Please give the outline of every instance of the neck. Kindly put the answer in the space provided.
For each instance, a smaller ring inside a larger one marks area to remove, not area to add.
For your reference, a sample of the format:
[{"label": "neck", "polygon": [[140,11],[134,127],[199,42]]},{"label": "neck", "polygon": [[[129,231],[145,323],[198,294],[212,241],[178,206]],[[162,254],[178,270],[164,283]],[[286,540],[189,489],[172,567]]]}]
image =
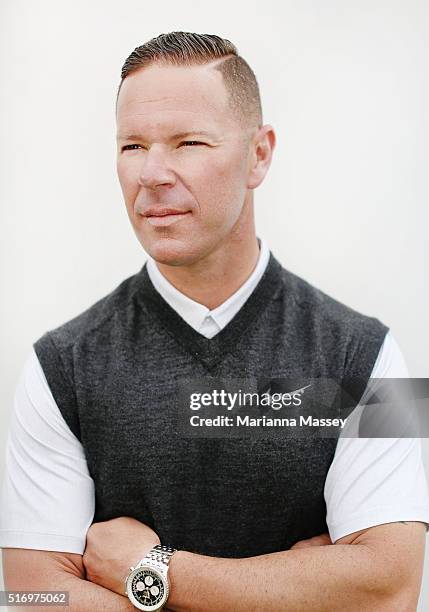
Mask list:
[{"label": "neck", "polygon": [[157,267],[166,279],[181,292],[193,300],[205,306],[211,311],[223,303],[241,287],[250,276],[256,267],[260,251],[253,225],[253,231],[249,232],[244,236],[228,238],[227,244],[223,243],[206,257],[194,263],[190,266],[170,266],[156,262]]}]

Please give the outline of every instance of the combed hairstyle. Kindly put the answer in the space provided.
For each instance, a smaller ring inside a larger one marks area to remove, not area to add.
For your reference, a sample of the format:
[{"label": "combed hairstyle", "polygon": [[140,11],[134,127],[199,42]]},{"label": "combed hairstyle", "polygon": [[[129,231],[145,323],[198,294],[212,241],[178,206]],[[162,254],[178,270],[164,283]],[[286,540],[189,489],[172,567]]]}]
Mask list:
[{"label": "combed hairstyle", "polygon": [[229,106],[240,125],[245,128],[262,126],[262,110],[259,87],[254,73],[246,61],[239,55],[236,46],[228,40],[212,34],[202,34],[177,31],[157,36],[135,49],[127,58],[121,69],[121,81],[119,85],[116,102],[124,79],[129,75],[144,67],[154,64],[165,65],[186,66],[201,65],[219,60],[213,67],[222,74],[225,86],[228,93]]}]

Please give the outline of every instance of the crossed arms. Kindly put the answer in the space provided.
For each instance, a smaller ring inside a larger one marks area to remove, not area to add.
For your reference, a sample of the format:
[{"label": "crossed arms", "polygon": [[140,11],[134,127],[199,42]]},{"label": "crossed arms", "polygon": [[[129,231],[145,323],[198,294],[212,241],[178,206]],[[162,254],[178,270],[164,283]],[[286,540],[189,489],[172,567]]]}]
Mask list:
[{"label": "crossed arms", "polygon": [[[380,525],[345,536],[332,545],[327,534],[299,542],[290,550],[241,559],[224,559],[180,551],[174,554],[170,562],[171,593],[168,602],[168,610],[196,612],[246,611],[319,612],[416,612],[423,570],[426,528],[422,522],[397,522]],[[70,612],[92,612],[96,610],[107,612],[136,611],[124,593],[124,579],[129,570],[157,541],[157,536],[150,528],[132,518],[123,517],[91,525],[87,538],[87,545],[84,555],[12,548],[3,548],[3,567],[6,590],[65,590],[70,592]],[[64,611],[64,607],[49,607],[53,611]],[[41,611],[45,608],[32,608]]]}]

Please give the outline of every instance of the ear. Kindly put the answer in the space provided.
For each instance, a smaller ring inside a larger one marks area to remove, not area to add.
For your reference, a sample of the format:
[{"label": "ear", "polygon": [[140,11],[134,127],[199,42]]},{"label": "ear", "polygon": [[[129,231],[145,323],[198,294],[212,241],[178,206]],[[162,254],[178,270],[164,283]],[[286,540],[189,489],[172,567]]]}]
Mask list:
[{"label": "ear", "polygon": [[273,127],[269,125],[264,125],[256,132],[251,145],[252,149],[250,155],[250,164],[247,188],[250,189],[254,189],[262,183],[269,168],[271,163],[273,151],[276,143],[276,136]]}]

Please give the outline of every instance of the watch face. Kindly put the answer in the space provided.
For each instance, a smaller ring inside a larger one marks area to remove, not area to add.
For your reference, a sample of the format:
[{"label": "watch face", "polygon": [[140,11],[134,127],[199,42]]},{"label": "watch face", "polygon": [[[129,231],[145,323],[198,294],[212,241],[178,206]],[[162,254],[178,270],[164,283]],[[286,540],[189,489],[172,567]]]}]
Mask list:
[{"label": "watch face", "polygon": [[134,569],[129,578],[128,585],[128,593],[132,603],[142,610],[150,611],[159,609],[168,597],[168,586],[166,582],[157,571],[145,566]]}]

